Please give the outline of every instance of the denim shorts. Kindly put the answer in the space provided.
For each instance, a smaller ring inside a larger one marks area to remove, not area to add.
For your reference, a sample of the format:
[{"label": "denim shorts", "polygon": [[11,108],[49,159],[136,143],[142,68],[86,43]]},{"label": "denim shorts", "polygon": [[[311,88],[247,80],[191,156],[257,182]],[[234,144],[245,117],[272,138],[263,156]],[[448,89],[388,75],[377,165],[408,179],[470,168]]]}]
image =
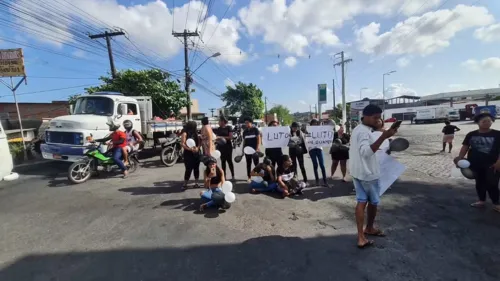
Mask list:
[{"label": "denim shorts", "polygon": [[369,181],[360,180],[353,178],[354,188],[355,186],[356,198],[357,202],[364,203],[368,202],[373,205],[378,205],[380,198],[380,187],[378,179]]}]

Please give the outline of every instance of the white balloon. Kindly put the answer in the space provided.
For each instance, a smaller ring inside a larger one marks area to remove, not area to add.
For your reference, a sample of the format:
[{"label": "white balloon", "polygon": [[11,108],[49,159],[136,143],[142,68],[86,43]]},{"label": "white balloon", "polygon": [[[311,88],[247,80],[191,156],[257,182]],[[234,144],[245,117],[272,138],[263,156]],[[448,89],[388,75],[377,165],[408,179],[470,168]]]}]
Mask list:
[{"label": "white balloon", "polygon": [[254,148],[247,146],[244,148],[244,153],[248,155],[251,155],[255,153],[256,152]]},{"label": "white balloon", "polygon": [[459,160],[457,164],[458,167],[464,169],[469,168],[470,166],[470,162],[468,160],[462,159],[463,160]]},{"label": "white balloon", "polygon": [[196,146],[196,142],[192,139],[190,138],[186,140],[186,145],[190,148],[192,148]]},{"label": "white balloon", "polygon": [[225,201],[229,203],[231,203],[235,201],[236,197],[234,193],[230,192],[229,193],[225,193]]},{"label": "white balloon", "polygon": [[257,183],[259,183],[263,182],[263,178],[259,176],[254,176],[250,179],[253,181]]},{"label": "white balloon", "polygon": [[222,192],[225,194],[230,193],[232,192],[233,186],[231,182],[229,181],[225,181],[223,185],[221,187]]},{"label": "white balloon", "polygon": [[212,152],[211,155],[213,157],[216,159],[219,159],[221,156],[221,152],[218,150],[216,150]]}]

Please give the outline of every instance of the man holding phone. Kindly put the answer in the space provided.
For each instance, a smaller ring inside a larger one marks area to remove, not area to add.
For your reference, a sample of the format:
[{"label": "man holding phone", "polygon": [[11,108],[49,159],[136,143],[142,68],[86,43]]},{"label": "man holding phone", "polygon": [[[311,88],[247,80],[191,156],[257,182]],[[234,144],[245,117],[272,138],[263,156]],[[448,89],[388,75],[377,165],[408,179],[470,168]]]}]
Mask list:
[{"label": "man holding phone", "polygon": [[[355,188],[357,204],[355,213],[358,233],[357,247],[361,249],[372,246],[374,242],[366,239],[366,235],[382,237],[386,235],[382,231],[374,227],[374,223],[380,198],[380,187],[379,183],[380,171],[380,166],[376,154],[383,142],[393,136],[397,131],[401,122],[397,122],[392,125],[390,129],[383,131],[379,137],[375,138],[372,132],[380,122],[382,111],[380,107],[370,104],[363,109],[363,116],[361,122],[353,131],[351,137],[351,143],[349,153],[349,168]],[[364,226],[365,209],[367,209],[367,224],[365,229]]]}]

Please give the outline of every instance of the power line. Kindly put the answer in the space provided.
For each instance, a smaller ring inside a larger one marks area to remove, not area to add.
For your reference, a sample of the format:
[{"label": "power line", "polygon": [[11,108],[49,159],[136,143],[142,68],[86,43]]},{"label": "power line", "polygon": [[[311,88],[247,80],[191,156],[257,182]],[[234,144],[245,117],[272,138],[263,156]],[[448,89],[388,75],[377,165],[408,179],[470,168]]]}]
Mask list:
[{"label": "power line", "polygon": [[[41,93],[57,91],[62,90],[79,88],[86,87],[98,86],[101,85],[100,83],[98,84],[93,83],[95,84],[88,84],[62,88],[50,89],[38,91],[29,92],[17,94],[15,95],[27,95]],[[0,98],[3,97],[9,97],[12,95],[2,95]]]}]

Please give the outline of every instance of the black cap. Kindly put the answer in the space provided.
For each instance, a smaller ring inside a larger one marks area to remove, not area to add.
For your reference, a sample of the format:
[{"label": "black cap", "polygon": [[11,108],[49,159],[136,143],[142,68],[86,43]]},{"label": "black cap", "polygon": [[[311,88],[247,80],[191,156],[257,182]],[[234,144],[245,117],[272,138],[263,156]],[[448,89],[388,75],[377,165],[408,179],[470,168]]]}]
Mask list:
[{"label": "black cap", "polygon": [[382,113],[382,109],[378,106],[373,104],[368,104],[363,110],[363,116],[372,116],[376,114],[380,114]]},{"label": "black cap", "polygon": [[297,122],[293,122],[291,125],[292,128],[299,128],[299,124]]}]

